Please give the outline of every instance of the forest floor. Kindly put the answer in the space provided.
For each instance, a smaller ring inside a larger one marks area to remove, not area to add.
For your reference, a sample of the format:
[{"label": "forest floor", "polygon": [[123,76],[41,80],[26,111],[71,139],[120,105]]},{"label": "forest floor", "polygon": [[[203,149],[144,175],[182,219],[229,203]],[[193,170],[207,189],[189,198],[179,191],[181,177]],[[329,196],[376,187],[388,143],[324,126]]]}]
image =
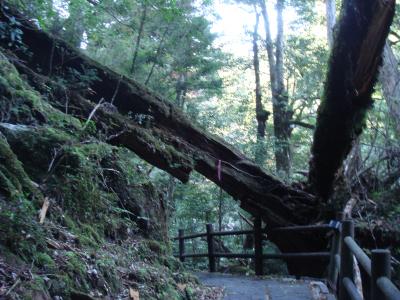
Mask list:
[{"label": "forest floor", "polygon": [[220,287],[224,288],[224,295],[223,300],[333,300],[336,298],[329,293],[326,287],[322,282],[310,280],[297,280],[293,278],[263,278],[229,275],[218,273],[197,273],[195,274],[203,284],[207,286]]}]

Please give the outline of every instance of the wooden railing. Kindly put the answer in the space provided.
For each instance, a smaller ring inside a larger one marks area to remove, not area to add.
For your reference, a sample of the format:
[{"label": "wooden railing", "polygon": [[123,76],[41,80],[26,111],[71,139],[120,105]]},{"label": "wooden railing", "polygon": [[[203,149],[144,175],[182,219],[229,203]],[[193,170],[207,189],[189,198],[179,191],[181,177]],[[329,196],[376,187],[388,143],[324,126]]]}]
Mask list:
[{"label": "wooden railing", "polygon": [[[330,257],[336,253],[330,252],[299,252],[291,253],[269,254],[263,254],[262,243],[264,230],[263,232],[260,218],[256,218],[254,222],[254,230],[225,231],[219,232],[214,232],[212,224],[206,224],[206,232],[186,235],[184,235],[184,230],[180,229],[178,232],[178,236],[173,239],[178,240],[179,250],[179,254],[174,255],[184,262],[186,258],[208,257],[209,267],[210,272],[216,272],[216,258],[250,258],[254,260],[255,274],[258,275],[263,275],[263,259],[281,259],[285,260],[302,259],[325,259],[326,261],[330,260]],[[245,234],[254,234],[254,253],[227,253],[215,252],[214,245],[214,237],[219,236],[231,236],[242,235]],[[185,253],[185,240],[187,240],[202,237],[206,237],[207,245],[207,253]],[[327,231],[332,230],[336,231],[335,228],[327,224],[322,225],[318,225],[300,226],[276,228],[272,230],[276,232],[291,231],[295,232],[314,231]]]},{"label": "wooden railing", "polygon": [[[339,300],[400,300],[400,292],[390,279],[391,277],[391,258],[390,251],[380,249],[371,251],[371,260],[367,255],[354,240],[354,223],[350,220],[342,222],[341,239],[341,247],[340,255],[335,253],[335,258],[331,263],[335,268],[340,270],[338,280]],[[360,270],[362,281],[362,296],[356,285],[354,279],[354,261],[353,256],[357,260]]]},{"label": "wooden railing", "polygon": [[[273,232],[290,232],[319,231],[324,230],[333,232],[330,252],[304,252],[273,254],[263,254],[262,246],[263,232],[261,225],[261,219],[257,218],[254,223],[254,230],[249,230],[214,232],[212,224],[206,224],[206,233],[198,233],[184,236],[184,230],[180,228],[178,236],[174,239],[179,241],[179,259],[184,262],[185,258],[208,257],[209,267],[210,272],[216,272],[216,258],[220,257],[231,258],[250,258],[254,260],[255,271],[256,275],[263,275],[263,259],[279,259],[288,260],[293,259],[316,258],[329,260],[327,275],[328,286],[338,295],[338,300],[400,300],[400,291],[391,280],[391,259],[390,250],[371,250],[372,256],[371,260],[354,239],[354,223],[350,219],[342,222],[332,220],[330,224],[274,228]],[[214,236],[234,236],[243,234],[254,234],[254,253],[223,253],[215,252],[214,245]],[[201,237],[206,237],[208,253],[185,253],[185,240]],[[362,280],[362,296],[355,285],[354,257],[358,261]]]}]

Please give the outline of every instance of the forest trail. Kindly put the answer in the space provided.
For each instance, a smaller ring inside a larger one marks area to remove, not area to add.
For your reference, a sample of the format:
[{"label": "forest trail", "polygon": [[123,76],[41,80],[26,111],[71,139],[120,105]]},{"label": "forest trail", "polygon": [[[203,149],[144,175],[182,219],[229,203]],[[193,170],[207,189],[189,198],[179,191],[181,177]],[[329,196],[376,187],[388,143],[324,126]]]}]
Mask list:
[{"label": "forest trail", "polygon": [[234,275],[230,275],[218,273],[206,273],[204,272],[195,274],[204,285],[224,288],[224,296],[223,300],[321,300],[323,299],[332,300],[336,299],[333,295],[328,293],[326,286],[320,282],[309,280],[296,280],[292,278],[259,279],[255,277],[251,277]]}]

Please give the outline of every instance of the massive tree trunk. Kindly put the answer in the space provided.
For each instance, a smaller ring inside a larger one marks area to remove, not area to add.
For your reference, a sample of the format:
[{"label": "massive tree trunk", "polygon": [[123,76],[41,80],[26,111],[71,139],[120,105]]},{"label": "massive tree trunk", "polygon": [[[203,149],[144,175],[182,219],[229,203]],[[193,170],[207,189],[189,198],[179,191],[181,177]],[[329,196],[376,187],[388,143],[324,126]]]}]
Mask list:
[{"label": "massive tree trunk", "polygon": [[260,0],[261,12],[263,16],[266,36],[265,44],[267,52],[269,67],[270,83],[272,95],[274,132],[275,142],[275,159],[277,172],[289,176],[291,167],[290,138],[291,133],[290,126],[290,122],[292,115],[288,109],[288,96],[284,85],[283,68],[283,12],[284,0],[278,0],[276,5],[277,11],[277,32],[275,53],[270,31],[269,15],[266,5],[265,0]]},{"label": "massive tree trunk", "polygon": [[342,5],[341,18],[338,24],[338,28],[329,62],[329,68],[321,104],[318,111],[317,124],[314,136],[310,166],[309,180],[314,192],[325,200],[330,196],[335,176],[343,161],[351,149],[353,143],[362,131],[367,110],[372,106],[372,100],[371,96],[376,79],[378,67],[381,61],[381,55],[394,13],[394,6],[395,0],[386,1],[380,0],[345,0]]},{"label": "massive tree trunk", "polygon": [[265,140],[265,136],[266,122],[270,113],[263,108],[262,99],[262,95],[260,77],[259,51],[258,46],[258,34],[259,18],[259,14],[255,8],[256,16],[256,20],[253,33],[253,61],[255,77],[255,91],[256,109],[257,131],[257,144],[255,154],[255,160],[258,165],[263,166],[265,159],[265,155],[266,151],[264,142]]}]

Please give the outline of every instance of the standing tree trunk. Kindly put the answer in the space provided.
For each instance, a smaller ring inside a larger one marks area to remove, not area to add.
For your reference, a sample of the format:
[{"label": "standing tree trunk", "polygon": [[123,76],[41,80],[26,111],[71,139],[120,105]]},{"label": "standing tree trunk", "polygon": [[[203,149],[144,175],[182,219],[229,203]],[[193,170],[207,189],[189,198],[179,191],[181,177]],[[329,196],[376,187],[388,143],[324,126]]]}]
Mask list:
[{"label": "standing tree trunk", "polygon": [[327,35],[329,48],[332,49],[333,41],[333,32],[334,26],[336,22],[336,0],[326,0],[326,9],[327,29]]},{"label": "standing tree trunk", "polygon": [[161,53],[162,47],[164,43],[165,38],[169,30],[170,26],[170,24],[168,24],[161,37],[156,53],[152,66],[148,75],[146,79],[144,84],[147,85],[148,85],[149,82],[156,66]]},{"label": "standing tree trunk", "polygon": [[264,21],[266,36],[266,47],[269,64],[270,81],[271,87],[273,107],[273,116],[275,143],[275,154],[276,168],[278,173],[282,173],[288,176],[290,175],[291,163],[291,154],[289,141],[291,133],[290,125],[290,121],[292,117],[292,113],[288,109],[288,97],[286,89],[285,89],[283,73],[283,14],[284,0],[278,0],[276,5],[277,11],[277,31],[275,55],[274,54],[274,49],[270,31],[269,18],[267,8],[264,0],[260,0],[261,9]]},{"label": "standing tree trunk", "polygon": [[186,79],[186,78],[185,74],[181,73],[179,76],[178,80],[176,84],[176,104],[183,112],[184,110],[185,98],[187,90]]},{"label": "standing tree trunk", "polygon": [[144,4],[144,6],[142,10],[142,14],[140,22],[139,29],[134,50],[131,67],[130,72],[131,75],[134,75],[135,71],[135,67],[138,54],[141,40],[143,34],[144,24],[146,20],[147,12],[147,4]]},{"label": "standing tree trunk", "polygon": [[254,27],[253,36],[253,61],[255,76],[256,117],[257,123],[257,142],[255,154],[255,160],[261,167],[264,163],[266,155],[266,152],[264,143],[265,139],[265,134],[266,122],[270,113],[263,108],[262,99],[262,95],[260,79],[259,53],[258,44],[258,33],[259,19],[259,15],[256,9],[256,22]]}]

